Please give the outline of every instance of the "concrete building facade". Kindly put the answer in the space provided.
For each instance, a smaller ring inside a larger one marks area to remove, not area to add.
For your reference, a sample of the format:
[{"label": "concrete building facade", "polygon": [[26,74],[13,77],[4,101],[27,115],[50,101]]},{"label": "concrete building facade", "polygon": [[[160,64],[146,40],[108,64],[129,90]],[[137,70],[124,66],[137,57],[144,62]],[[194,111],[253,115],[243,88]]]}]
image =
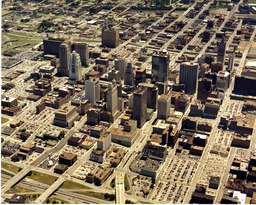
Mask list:
[{"label": "concrete building facade", "polygon": [[69,78],[73,80],[80,80],[82,79],[81,62],[79,54],[74,51],[70,54],[69,59]]},{"label": "concrete building facade", "polygon": [[90,79],[85,81],[85,98],[89,100],[89,103],[96,103],[94,102],[100,99],[100,88],[99,79],[97,78],[90,78]]}]

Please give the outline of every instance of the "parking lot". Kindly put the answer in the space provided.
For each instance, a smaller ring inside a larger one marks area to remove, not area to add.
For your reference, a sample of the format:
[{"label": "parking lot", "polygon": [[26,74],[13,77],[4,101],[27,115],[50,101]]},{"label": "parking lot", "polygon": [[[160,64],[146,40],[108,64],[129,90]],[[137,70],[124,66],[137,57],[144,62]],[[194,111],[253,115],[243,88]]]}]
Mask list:
[{"label": "parking lot", "polygon": [[221,130],[218,130],[215,137],[214,138],[214,143],[220,144],[220,145],[224,146],[228,146],[228,147],[230,146],[233,139],[233,136],[234,132]]},{"label": "parking lot", "polygon": [[216,165],[206,164],[205,166],[204,164],[203,171],[201,173],[203,174],[200,176],[199,183],[206,185],[210,184],[209,183],[210,177],[214,176],[218,176],[218,177],[222,178],[222,176],[224,172],[224,167]]},{"label": "parking lot", "polygon": [[16,163],[19,163],[23,165],[27,165],[34,161],[34,160],[38,158],[38,156],[42,153],[39,153],[33,152],[31,155],[27,156],[28,157],[24,160],[20,160],[20,161]]},{"label": "parking lot", "polygon": [[48,170],[54,171],[54,166],[55,166],[59,163],[57,163],[59,159],[59,154],[55,153],[54,153],[50,155],[49,155],[47,159],[42,163],[38,166],[41,168]]},{"label": "parking lot", "polygon": [[146,198],[147,194],[153,189],[150,188],[152,183],[151,182],[151,177],[147,177],[139,175],[135,177],[132,180],[132,185],[134,193],[136,197],[143,197],[145,196]]},{"label": "parking lot", "polygon": [[79,157],[83,156],[86,152],[86,150],[79,147],[77,147],[69,145],[65,145],[63,149],[62,148],[61,153],[64,152],[71,153],[75,154]]},{"label": "parking lot", "polygon": [[223,112],[222,114],[230,116],[229,115],[233,116],[236,115],[241,115],[241,113],[244,103],[243,101],[233,100],[229,100],[224,109],[223,108]]},{"label": "parking lot", "polygon": [[163,179],[170,180],[171,182],[175,182],[184,183],[189,185],[193,178],[198,166],[198,162],[194,160],[186,159],[172,158],[171,162],[170,163],[165,171],[163,175]]},{"label": "parking lot", "polygon": [[[47,107],[39,114],[34,116],[33,119],[35,121],[43,122],[41,123],[44,124],[48,121],[50,121],[47,123],[50,123],[54,118],[54,116],[56,109],[50,108],[51,107]],[[35,113],[35,109],[33,112]]]},{"label": "parking lot", "polygon": [[19,143],[13,143],[9,141],[7,141],[2,147],[2,157],[6,156],[7,157],[11,156],[11,155],[19,150],[21,146]]},{"label": "parking lot", "polygon": [[72,177],[83,180],[85,180],[87,175],[92,172],[94,172],[98,166],[98,164],[90,161],[88,161],[84,162],[81,166],[80,165],[78,169],[73,172]]},{"label": "parking lot", "polygon": [[189,188],[188,186],[185,186],[181,184],[175,184],[177,183],[171,184],[169,181],[168,183],[164,182],[161,181],[156,187],[153,192],[151,199],[151,200],[160,202],[161,203],[168,202],[166,203],[177,204],[181,204],[185,198]]}]

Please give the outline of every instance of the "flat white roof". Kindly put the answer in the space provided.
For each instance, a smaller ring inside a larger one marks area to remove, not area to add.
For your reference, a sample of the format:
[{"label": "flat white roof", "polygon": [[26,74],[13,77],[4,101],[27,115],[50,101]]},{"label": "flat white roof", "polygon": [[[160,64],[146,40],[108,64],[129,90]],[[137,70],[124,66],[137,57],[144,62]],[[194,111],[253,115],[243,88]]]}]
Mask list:
[{"label": "flat white roof", "polygon": [[207,135],[197,133],[196,132],[194,137],[197,138],[206,139],[207,137]]}]

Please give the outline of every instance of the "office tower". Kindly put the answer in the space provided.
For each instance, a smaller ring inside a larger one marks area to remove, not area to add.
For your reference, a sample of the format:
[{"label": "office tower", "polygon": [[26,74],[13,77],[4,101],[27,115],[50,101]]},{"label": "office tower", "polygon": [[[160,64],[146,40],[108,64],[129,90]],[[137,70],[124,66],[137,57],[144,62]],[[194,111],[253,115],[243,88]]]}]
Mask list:
[{"label": "office tower", "polygon": [[167,120],[168,117],[170,113],[171,100],[171,96],[166,95],[162,94],[158,100],[158,105],[157,118]]},{"label": "office tower", "polygon": [[159,54],[154,54],[152,57],[152,81],[153,83],[158,82],[166,82],[168,79],[169,67],[170,59],[169,55],[166,50],[162,50],[164,51],[157,53]]},{"label": "office tower", "polygon": [[63,42],[60,46],[59,51],[60,67],[58,69],[58,73],[64,76],[69,76],[69,62],[70,50],[70,46],[68,44],[64,43]]},{"label": "office tower", "polygon": [[103,47],[107,46],[105,47],[116,48],[119,44],[119,31],[111,29],[108,28],[107,20],[106,19],[102,30],[102,45]]},{"label": "office tower", "polygon": [[230,55],[229,56],[228,67],[228,71],[232,71],[234,66],[234,53]]},{"label": "office tower", "polygon": [[44,39],[43,41],[44,51],[44,55],[50,54],[48,55],[55,55],[58,59],[59,55],[59,49],[61,44],[64,43],[70,43],[67,41],[64,40],[66,39],[58,38],[47,38],[49,39]]},{"label": "office tower", "polygon": [[147,108],[150,108],[156,110],[158,103],[158,87],[156,85],[147,83],[141,83],[140,82],[139,87],[143,87],[147,88]]},{"label": "office tower", "polygon": [[213,83],[212,85],[213,80],[211,79],[206,78],[202,78],[198,80],[198,86],[197,99],[201,101],[203,103],[205,103],[206,102],[208,97],[210,96],[213,89]]},{"label": "office tower", "polygon": [[121,58],[117,60],[116,58],[115,63],[115,69],[118,70],[119,70],[121,78],[124,79],[124,75],[126,70],[127,64],[127,63],[126,59]]},{"label": "office tower", "polygon": [[124,80],[124,85],[127,85],[134,86],[134,76],[133,67],[131,63],[128,63],[125,71]]},{"label": "office tower", "polygon": [[218,48],[218,50],[217,61],[221,63],[223,66],[225,57],[226,49],[226,42],[224,40],[224,34],[222,37],[222,40]]},{"label": "office tower", "polygon": [[117,89],[116,82],[114,79],[111,84],[111,82],[109,82],[107,94],[107,111],[111,112],[111,114],[114,114],[118,109],[118,100]]},{"label": "office tower", "polygon": [[80,56],[81,62],[83,66],[85,66],[89,65],[89,49],[87,44],[85,43],[76,43],[75,49],[76,51]]},{"label": "office tower", "polygon": [[89,100],[89,103],[94,103],[98,100],[100,99],[100,86],[99,79],[97,78],[90,78],[90,79],[85,81],[85,98]]},{"label": "office tower", "polygon": [[69,61],[69,78],[73,80],[81,80],[82,76],[81,69],[81,62],[79,54],[74,51],[70,54]]},{"label": "office tower", "polygon": [[182,63],[180,66],[179,84],[184,84],[185,86],[185,93],[193,94],[195,93],[197,88],[198,70],[198,64],[196,63]]},{"label": "office tower", "polygon": [[133,103],[133,119],[137,120],[138,129],[139,128],[141,128],[144,124],[146,122],[147,108],[147,89],[145,88],[140,88],[134,92]]},{"label": "office tower", "polygon": [[146,82],[146,68],[144,67],[145,68],[140,68],[136,69],[135,81],[135,85],[138,85],[140,83]]},{"label": "office tower", "polygon": [[222,71],[219,71],[217,75],[216,86],[217,89],[220,90],[225,91],[227,90],[229,86],[229,82],[230,76],[229,72],[225,71],[226,72]]}]

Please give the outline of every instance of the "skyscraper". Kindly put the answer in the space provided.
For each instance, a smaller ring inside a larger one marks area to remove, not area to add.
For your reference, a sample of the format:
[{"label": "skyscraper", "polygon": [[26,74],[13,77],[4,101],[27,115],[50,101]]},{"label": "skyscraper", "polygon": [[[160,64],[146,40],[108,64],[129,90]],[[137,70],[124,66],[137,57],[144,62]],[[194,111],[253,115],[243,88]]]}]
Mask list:
[{"label": "skyscraper", "polygon": [[58,69],[58,73],[64,76],[69,76],[69,62],[70,50],[70,46],[68,44],[64,43],[63,42],[60,46],[59,51],[60,67]]},{"label": "skyscraper", "polygon": [[85,43],[76,43],[75,48],[76,52],[80,55],[81,62],[83,66],[85,66],[89,65],[89,52],[88,45]]},{"label": "skyscraper", "polygon": [[153,83],[158,82],[166,82],[168,79],[169,66],[170,60],[169,56],[166,50],[164,50],[158,53],[159,54],[154,54],[152,57],[152,81]]},{"label": "skyscraper", "polygon": [[137,120],[138,129],[139,128],[141,128],[144,124],[146,122],[147,108],[147,89],[145,88],[141,88],[134,92],[133,107],[133,119]]},{"label": "skyscraper", "polygon": [[85,81],[85,98],[89,100],[89,103],[94,103],[98,100],[100,99],[100,88],[99,79],[97,78],[90,78],[90,79]]},{"label": "skyscraper", "polygon": [[124,76],[124,85],[127,85],[134,86],[134,76],[133,67],[131,63],[128,63],[126,67],[125,73]]},{"label": "skyscraper", "polygon": [[69,61],[69,78],[73,80],[81,80],[82,76],[81,71],[81,62],[79,54],[74,51],[70,54]]},{"label": "skyscraper", "polygon": [[195,93],[197,88],[198,70],[198,64],[196,63],[191,63],[185,62],[187,63],[182,63],[180,66],[179,83],[180,84],[185,84],[185,93],[193,94]]},{"label": "skyscraper", "polygon": [[102,30],[102,46],[110,47],[112,48],[116,48],[119,44],[119,32],[117,30],[109,29],[108,24],[106,19]]},{"label": "skyscraper", "polygon": [[118,70],[119,70],[121,78],[124,79],[124,75],[126,70],[127,64],[127,63],[126,59],[120,58],[121,59],[115,60],[115,69]]},{"label": "skyscraper", "polygon": [[222,37],[222,40],[218,48],[218,50],[217,61],[221,63],[223,66],[225,57],[226,49],[226,43],[224,39],[224,34]]},{"label": "skyscraper", "polygon": [[157,118],[167,120],[168,117],[170,113],[171,100],[171,96],[165,95],[162,94],[158,100],[158,105]]},{"label": "skyscraper", "polygon": [[117,88],[115,80],[113,80],[111,84],[111,82],[109,82],[107,94],[107,111],[111,112],[111,114],[114,114],[118,109],[118,101]]}]

